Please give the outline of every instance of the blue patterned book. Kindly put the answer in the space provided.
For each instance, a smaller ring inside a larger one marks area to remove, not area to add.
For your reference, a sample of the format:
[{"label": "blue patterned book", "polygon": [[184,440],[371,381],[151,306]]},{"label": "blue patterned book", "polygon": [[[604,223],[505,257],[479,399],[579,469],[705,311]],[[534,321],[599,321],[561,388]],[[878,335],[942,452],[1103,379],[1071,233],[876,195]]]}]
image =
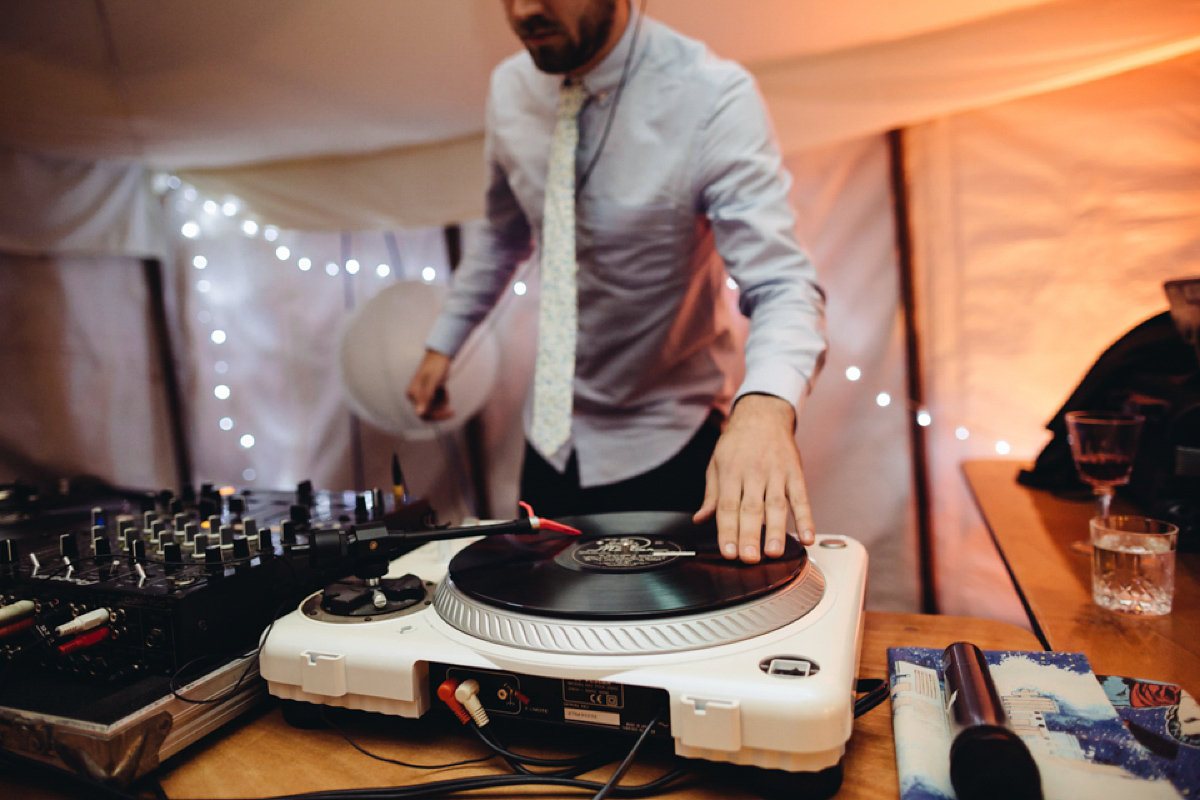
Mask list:
[{"label": "blue patterned book", "polygon": [[[1138,702],[1149,693],[1129,689],[1116,678],[1109,693],[1092,671],[1085,655],[1078,653],[1004,651],[983,651],[1012,728],[1027,745],[1039,767],[1045,800],[1073,800],[1080,798],[1158,799],[1200,797],[1196,783],[1196,747],[1183,742],[1173,751],[1164,742],[1160,756],[1146,747],[1119,715],[1110,694],[1132,696]],[[949,776],[949,750],[953,735],[946,712],[940,648],[890,648],[888,654],[894,732],[902,800],[955,800]],[[1191,768],[1167,762],[1166,755],[1189,755]],[[1158,731],[1157,723],[1148,718],[1154,713],[1138,707],[1147,718],[1144,729]]]}]

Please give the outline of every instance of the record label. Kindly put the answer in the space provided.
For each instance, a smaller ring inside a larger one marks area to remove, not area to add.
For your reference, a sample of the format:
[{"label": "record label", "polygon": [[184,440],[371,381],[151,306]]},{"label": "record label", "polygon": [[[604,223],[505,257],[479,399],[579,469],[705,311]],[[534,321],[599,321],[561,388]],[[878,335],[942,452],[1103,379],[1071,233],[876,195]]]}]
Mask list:
[{"label": "record label", "polygon": [[683,557],[696,555],[695,551],[685,550],[678,543],[668,539],[644,537],[604,537],[581,543],[577,547],[569,548],[563,554],[585,568],[608,572],[640,571],[670,564]]}]

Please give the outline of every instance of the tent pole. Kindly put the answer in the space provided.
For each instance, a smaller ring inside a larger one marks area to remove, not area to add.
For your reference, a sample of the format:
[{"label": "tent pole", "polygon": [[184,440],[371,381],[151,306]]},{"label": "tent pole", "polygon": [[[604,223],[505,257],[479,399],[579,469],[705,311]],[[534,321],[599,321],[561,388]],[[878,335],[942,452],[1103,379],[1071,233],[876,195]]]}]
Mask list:
[{"label": "tent pole", "polygon": [[911,459],[914,485],[918,546],[919,592],[922,613],[938,613],[931,507],[927,438],[925,428],[918,423],[918,412],[924,409],[925,401],[920,339],[917,321],[916,297],[908,187],[904,158],[904,137],[901,128],[887,131],[887,139],[901,306],[904,326],[907,403]]},{"label": "tent pole", "polygon": [[177,489],[181,491],[192,484],[192,471],[180,390],[167,316],[161,260],[154,258],[142,259],[143,274],[147,292],[147,301],[153,342],[162,376],[175,462]]}]

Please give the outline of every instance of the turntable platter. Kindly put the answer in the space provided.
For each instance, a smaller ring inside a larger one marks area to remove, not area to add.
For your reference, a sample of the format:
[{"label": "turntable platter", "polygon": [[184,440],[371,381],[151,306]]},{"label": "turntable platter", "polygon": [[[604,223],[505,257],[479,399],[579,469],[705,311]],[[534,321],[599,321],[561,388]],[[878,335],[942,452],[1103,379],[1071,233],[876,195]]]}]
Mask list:
[{"label": "turntable platter", "polygon": [[807,557],[805,549],[790,536],[783,557],[752,564],[727,560],[718,553],[715,521],[694,525],[690,514],[678,512],[625,512],[558,519],[582,531],[579,537],[550,534],[491,536],[465,547],[449,564],[450,581],[466,596],[492,606],[536,615],[594,620],[639,619],[698,613],[745,602],[783,586],[805,571]]}]

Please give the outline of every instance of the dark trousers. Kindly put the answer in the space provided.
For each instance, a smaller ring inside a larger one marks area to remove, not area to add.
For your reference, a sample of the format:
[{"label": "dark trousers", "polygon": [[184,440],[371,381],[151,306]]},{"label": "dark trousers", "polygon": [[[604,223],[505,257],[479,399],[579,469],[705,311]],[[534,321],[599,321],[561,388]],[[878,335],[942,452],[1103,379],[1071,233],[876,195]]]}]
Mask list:
[{"label": "dark trousers", "polygon": [[645,473],[616,483],[581,489],[576,455],[572,453],[565,472],[560,474],[527,443],[521,479],[520,499],[530,504],[538,516],[548,517],[627,511],[677,511],[696,512],[703,502],[706,470],[721,432],[719,413],[714,412],[679,453],[663,464]]}]

